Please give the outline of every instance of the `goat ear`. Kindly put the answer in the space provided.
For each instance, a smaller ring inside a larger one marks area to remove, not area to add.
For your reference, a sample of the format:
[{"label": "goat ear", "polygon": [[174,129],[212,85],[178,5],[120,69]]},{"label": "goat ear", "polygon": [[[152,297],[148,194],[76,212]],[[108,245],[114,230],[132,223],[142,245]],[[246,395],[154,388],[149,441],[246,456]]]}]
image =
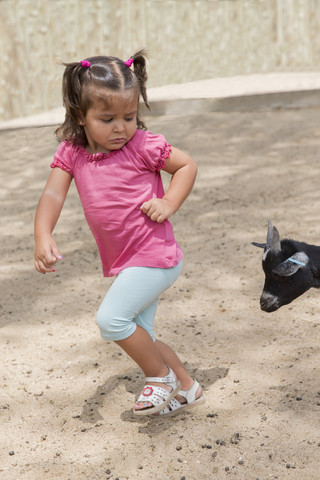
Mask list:
[{"label": "goat ear", "polygon": [[264,243],[251,242],[253,243],[251,244],[257,247],[265,249],[266,244]]},{"label": "goat ear", "polygon": [[280,276],[290,276],[294,275],[297,271],[307,265],[307,264],[309,260],[308,256],[303,252],[298,252],[283,262],[273,269],[273,273]]}]

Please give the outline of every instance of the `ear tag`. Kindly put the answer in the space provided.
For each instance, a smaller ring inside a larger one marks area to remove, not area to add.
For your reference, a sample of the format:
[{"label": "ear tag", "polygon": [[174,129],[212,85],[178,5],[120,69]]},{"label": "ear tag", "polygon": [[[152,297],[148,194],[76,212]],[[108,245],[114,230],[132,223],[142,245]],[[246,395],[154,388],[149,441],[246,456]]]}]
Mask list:
[{"label": "ear tag", "polygon": [[287,259],[289,260],[287,261],[289,261],[298,265],[302,266],[306,266],[306,264],[291,257]]}]

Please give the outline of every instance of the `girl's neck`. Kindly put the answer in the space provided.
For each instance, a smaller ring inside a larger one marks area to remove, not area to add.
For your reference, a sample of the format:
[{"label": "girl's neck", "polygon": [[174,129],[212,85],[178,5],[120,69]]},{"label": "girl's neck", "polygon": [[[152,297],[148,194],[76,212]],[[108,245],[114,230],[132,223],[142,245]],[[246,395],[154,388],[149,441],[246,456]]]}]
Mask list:
[{"label": "girl's neck", "polygon": [[110,150],[108,150],[98,145],[94,144],[87,143],[84,147],[90,154],[102,153],[109,154],[110,152]]}]

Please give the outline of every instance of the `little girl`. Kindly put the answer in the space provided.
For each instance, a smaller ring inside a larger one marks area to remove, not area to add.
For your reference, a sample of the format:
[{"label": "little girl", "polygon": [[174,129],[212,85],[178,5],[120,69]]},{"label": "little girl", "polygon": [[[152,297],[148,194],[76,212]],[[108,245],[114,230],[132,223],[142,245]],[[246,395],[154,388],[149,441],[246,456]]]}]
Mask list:
[{"label": "little girl", "polygon": [[[135,415],[170,414],[177,410],[193,406],[204,401],[200,384],[191,378],[173,350],[163,342],[155,339],[153,324],[159,297],[179,276],[182,266],[182,252],[174,237],[172,226],[168,219],[177,211],[192,189],[198,168],[189,156],[168,144],[162,135],[154,135],[145,128],[138,109],[140,94],[149,109],[145,85],[147,79],[145,54],[140,50],[126,62],[116,57],[97,56],[78,62],[66,64],[63,79],[63,97],[66,113],[64,122],[56,131],[60,143],[51,165],[52,169],[38,205],[35,220],[35,267],[40,273],[54,272],[55,263],[62,257],[52,235],[66,197],[71,182],[74,178],[88,224],[95,238],[100,254],[104,276],[116,276],[97,313],[97,322],[103,339],[116,342],[142,369],[146,377],[146,384],[134,407]],[[161,168],[173,176],[168,190],[164,193],[160,172]]]}]

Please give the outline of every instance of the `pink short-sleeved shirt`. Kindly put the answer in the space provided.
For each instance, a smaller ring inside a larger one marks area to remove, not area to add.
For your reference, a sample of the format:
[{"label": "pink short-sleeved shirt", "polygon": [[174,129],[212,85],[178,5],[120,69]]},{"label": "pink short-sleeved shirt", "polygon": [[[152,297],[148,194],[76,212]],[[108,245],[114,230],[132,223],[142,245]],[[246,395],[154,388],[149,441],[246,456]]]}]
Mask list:
[{"label": "pink short-sleeved shirt", "polygon": [[162,223],[154,222],[139,209],[142,203],[152,198],[162,198],[164,191],[160,171],[164,167],[166,158],[170,155],[171,147],[162,135],[154,135],[148,131],[137,130],[132,139],[121,149],[112,151],[108,154],[102,153],[91,154],[82,146],[66,142],[60,144],[50,167],[58,167],[70,173],[74,178],[88,224],[95,238],[100,254],[104,276],[109,277],[117,274],[125,268],[133,266],[168,268],[176,266],[183,257],[181,249],[175,240],[171,223],[167,220]]}]

